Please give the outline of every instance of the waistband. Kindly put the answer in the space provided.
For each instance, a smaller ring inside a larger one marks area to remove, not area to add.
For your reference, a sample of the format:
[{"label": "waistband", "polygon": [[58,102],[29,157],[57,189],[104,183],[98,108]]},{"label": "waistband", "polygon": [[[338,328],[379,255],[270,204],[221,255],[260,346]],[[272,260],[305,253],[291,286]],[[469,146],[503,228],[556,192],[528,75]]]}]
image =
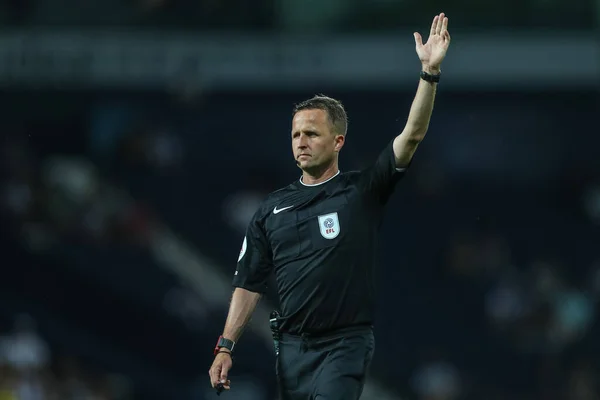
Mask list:
[{"label": "waistband", "polygon": [[361,325],[356,325],[328,330],[315,332],[311,332],[291,333],[284,331],[280,332],[282,336],[290,338],[305,339],[303,340],[314,339],[320,339],[329,338],[352,333],[369,333],[373,331],[373,325],[369,324],[365,324]]}]

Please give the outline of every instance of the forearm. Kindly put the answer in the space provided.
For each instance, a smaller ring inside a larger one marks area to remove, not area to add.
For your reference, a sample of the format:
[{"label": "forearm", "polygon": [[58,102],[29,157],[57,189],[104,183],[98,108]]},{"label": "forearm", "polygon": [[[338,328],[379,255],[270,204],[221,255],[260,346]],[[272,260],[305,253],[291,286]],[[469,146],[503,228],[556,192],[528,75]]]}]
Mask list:
[{"label": "forearm", "polygon": [[[419,142],[423,139],[428,129],[434,105],[434,101],[437,87],[437,83],[431,83],[424,80],[420,79],[417,91],[411,107],[405,128],[401,135],[406,135],[405,139]],[[423,67],[423,71],[433,74],[438,74],[440,70]]]},{"label": "forearm", "polygon": [[[395,138],[394,143],[394,152],[396,159],[396,166],[403,168],[408,166],[418,146],[424,138],[429,126],[430,119],[432,114],[437,83],[430,83],[422,79],[420,79],[417,91],[411,107],[406,125],[402,133]],[[439,72],[424,68],[424,72],[435,73]]]},{"label": "forearm", "polygon": [[233,293],[225,326],[223,333],[223,337],[237,342],[241,336],[253,313],[262,295],[258,293],[253,292],[240,288],[236,288]]}]

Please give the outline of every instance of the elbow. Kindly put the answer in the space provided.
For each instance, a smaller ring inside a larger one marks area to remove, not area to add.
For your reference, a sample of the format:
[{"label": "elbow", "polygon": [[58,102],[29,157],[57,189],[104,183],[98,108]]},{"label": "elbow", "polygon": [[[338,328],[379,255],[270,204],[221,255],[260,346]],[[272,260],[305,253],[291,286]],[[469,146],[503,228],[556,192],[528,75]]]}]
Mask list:
[{"label": "elbow", "polygon": [[425,134],[420,134],[418,135],[412,135],[406,138],[406,144],[409,148],[410,147],[416,148],[424,139],[425,138]]},{"label": "elbow", "polygon": [[406,135],[404,139],[405,146],[410,147],[415,147],[415,148],[424,140],[425,136],[425,132],[421,133],[415,133]]},{"label": "elbow", "polygon": [[417,145],[424,139],[427,132],[428,126],[407,126],[404,130],[402,134],[405,138],[406,142],[412,144]]},{"label": "elbow", "polygon": [[419,145],[422,139],[418,137],[413,137],[408,135],[400,134],[394,141],[393,145],[396,162],[397,167],[402,168],[406,166],[411,161],[412,157]]},{"label": "elbow", "polygon": [[418,147],[422,140],[424,140],[425,135],[424,131],[411,130],[405,129],[401,134],[397,136],[394,142],[394,146],[398,151],[406,149],[410,149]]}]

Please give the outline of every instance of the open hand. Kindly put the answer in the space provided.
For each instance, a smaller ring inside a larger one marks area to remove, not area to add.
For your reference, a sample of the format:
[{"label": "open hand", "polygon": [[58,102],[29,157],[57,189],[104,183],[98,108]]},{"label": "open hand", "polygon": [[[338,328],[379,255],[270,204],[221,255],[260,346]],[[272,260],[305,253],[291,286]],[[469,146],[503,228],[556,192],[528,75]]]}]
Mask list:
[{"label": "open hand", "polygon": [[424,45],[421,36],[418,32],[414,33],[417,54],[422,63],[424,72],[435,73],[440,71],[441,64],[446,55],[451,39],[448,30],[448,18],[442,13],[434,17],[431,27],[430,33],[427,41]]}]

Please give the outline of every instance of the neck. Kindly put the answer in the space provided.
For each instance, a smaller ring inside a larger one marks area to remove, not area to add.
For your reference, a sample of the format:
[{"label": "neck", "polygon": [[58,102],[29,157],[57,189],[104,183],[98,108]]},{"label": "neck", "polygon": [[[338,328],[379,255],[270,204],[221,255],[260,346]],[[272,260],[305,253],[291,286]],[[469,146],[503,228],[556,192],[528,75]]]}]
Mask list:
[{"label": "neck", "polygon": [[307,185],[312,185],[321,183],[330,179],[336,175],[340,171],[336,162],[335,162],[327,167],[319,171],[303,171],[302,182]]}]

